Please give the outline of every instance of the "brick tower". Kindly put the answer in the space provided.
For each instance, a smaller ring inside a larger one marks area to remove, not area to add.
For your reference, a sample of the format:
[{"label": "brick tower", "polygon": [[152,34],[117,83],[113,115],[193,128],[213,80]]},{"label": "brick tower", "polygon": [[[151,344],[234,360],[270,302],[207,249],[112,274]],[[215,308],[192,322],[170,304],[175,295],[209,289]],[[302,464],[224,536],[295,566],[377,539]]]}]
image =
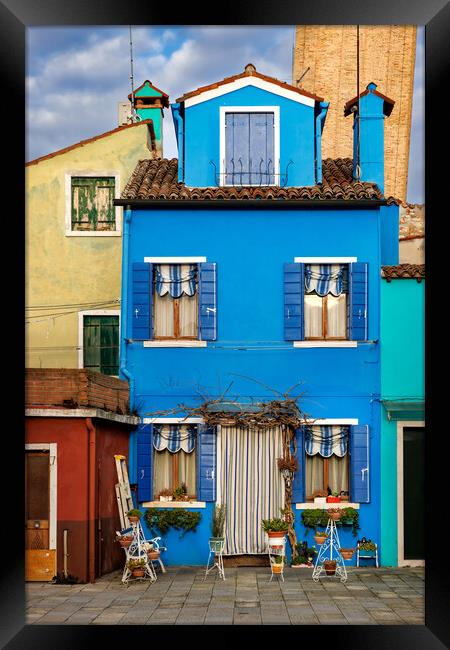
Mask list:
[{"label": "brick tower", "polygon": [[[385,196],[394,196],[406,202],[412,102],[416,43],[416,26],[392,25],[382,26],[360,26],[360,71],[359,92],[363,91],[369,82],[374,82],[380,92],[396,101],[390,119],[385,121]],[[296,33],[293,57],[293,85],[298,85],[323,97],[330,102],[326,123],[322,138],[322,158],[352,157],[353,137],[351,120],[344,117],[344,103],[357,95],[357,27],[349,25],[323,26],[301,25],[296,27]],[[309,66],[310,68],[299,85],[297,81]]]}]

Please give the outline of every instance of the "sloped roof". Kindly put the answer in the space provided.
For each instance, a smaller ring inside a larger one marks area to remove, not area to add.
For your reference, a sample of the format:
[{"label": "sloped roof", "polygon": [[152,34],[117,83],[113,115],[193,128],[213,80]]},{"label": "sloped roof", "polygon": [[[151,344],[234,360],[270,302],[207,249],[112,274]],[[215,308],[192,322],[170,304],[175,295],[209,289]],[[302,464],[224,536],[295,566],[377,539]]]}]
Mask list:
[{"label": "sloped roof", "polygon": [[[383,103],[383,112],[386,117],[389,117],[395,105],[395,101],[389,98],[385,95],[376,90],[375,84],[369,84],[365,90],[355,97],[347,102],[344,107],[344,116],[348,116],[352,112],[352,108],[357,105],[358,98],[365,96],[370,93],[375,95],[384,100]],[[372,90],[370,87],[371,85],[375,86]]]},{"label": "sloped roof", "polygon": [[410,279],[414,278],[420,281],[425,277],[425,264],[398,264],[400,265],[383,266],[381,272],[381,276],[389,282],[393,279]]},{"label": "sloped roof", "polygon": [[208,91],[233,82],[240,79],[253,76],[267,82],[275,84],[285,89],[313,99],[318,102],[322,102],[323,98],[295,86],[293,86],[276,78],[265,75],[258,72],[253,64],[250,63],[246,65],[245,69],[242,73],[225,78],[223,80],[198,88],[197,89],[186,93],[176,100],[176,102],[182,102],[190,98]]},{"label": "sloped roof", "polygon": [[[323,184],[305,187],[244,186],[191,188],[178,181],[178,159],[140,160],[122,193],[120,199],[136,202],[147,200],[220,200],[242,199],[299,200],[385,200],[377,185],[372,183],[354,181],[352,177],[352,162],[350,158],[327,159],[323,160]],[[389,197],[387,204],[398,203],[396,199]]]},{"label": "sloped roof", "polygon": [[[135,98],[136,98],[138,92],[143,89],[146,84],[150,86],[162,96],[163,105],[169,108],[169,95],[157,87],[149,80],[145,80],[139,87],[134,90],[134,94]],[[128,94],[128,98],[131,102],[132,97],[132,93]],[[145,95],[139,95],[137,98],[141,98],[146,97]]]}]

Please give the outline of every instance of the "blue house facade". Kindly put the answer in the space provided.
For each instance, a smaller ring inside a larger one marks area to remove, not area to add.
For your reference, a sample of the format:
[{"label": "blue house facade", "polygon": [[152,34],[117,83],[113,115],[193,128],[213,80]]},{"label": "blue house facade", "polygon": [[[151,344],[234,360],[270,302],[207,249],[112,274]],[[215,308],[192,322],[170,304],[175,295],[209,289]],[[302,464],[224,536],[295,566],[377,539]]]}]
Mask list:
[{"label": "blue house facade", "polygon": [[[398,206],[394,199],[385,199],[377,183],[380,166],[361,162],[355,171],[352,159],[321,159],[321,135],[326,122],[327,101],[260,73],[250,63],[243,73],[185,95],[172,104],[179,154],[178,160],[140,160],[118,203],[124,206],[121,375],[129,380],[132,404],[143,420],[130,445],[130,480],[138,485],[139,506],[143,509],[180,507],[180,503],[160,503],[159,494],[185,483],[190,500],[182,506],[202,513],[198,528],[181,539],[174,531],[165,537],[167,564],[206,564],[211,514],[216,502],[227,505],[225,554],[244,556],[266,552],[261,519],[277,517],[285,502],[277,459],[281,454],[282,426],[262,433],[228,425],[209,427],[199,418],[186,418],[174,409],[180,404],[197,405],[204,399],[230,398],[241,407],[273,399],[273,390],[282,393],[299,383],[300,404],[309,419],[296,433],[298,469],[293,483],[297,539],[312,542],[312,532],[302,526],[301,512],[314,507],[314,494],[321,491],[342,493],[359,512],[361,535],[380,541],[380,266],[398,263]],[[353,112],[355,123],[368,105],[375,118],[360,126],[360,149],[376,152],[383,148],[383,130],[379,128],[393,104],[371,86],[357,98]],[[342,546],[356,545],[350,530],[340,532]]]}]

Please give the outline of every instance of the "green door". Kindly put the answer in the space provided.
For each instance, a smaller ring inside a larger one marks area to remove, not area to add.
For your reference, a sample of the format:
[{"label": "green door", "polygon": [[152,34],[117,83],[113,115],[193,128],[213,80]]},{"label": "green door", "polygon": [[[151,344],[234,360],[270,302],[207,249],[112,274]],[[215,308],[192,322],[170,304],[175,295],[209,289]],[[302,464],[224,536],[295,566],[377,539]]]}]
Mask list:
[{"label": "green door", "polygon": [[404,560],[423,560],[425,556],[424,527],[424,510],[425,506],[424,491],[424,482],[425,434],[425,427],[405,427],[403,431],[404,507]]},{"label": "green door", "polygon": [[101,373],[109,375],[119,375],[119,316],[84,316],[84,330],[83,334],[84,342],[83,366]]}]

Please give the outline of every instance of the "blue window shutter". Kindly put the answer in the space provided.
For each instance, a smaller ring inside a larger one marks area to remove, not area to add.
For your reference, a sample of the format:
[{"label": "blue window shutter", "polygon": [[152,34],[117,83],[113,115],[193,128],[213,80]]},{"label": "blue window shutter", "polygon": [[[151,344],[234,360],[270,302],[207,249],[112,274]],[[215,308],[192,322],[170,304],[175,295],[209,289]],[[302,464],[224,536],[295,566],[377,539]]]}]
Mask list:
[{"label": "blue window shutter", "polygon": [[199,340],[212,341],[217,339],[217,280],[216,263],[202,263],[198,265],[199,270],[198,275],[199,299],[198,303],[199,315]]},{"label": "blue window shutter", "polygon": [[136,432],[137,450],[137,472],[138,494],[138,502],[152,501],[153,493],[152,470],[153,466],[153,425],[149,424],[140,424]]},{"label": "blue window shutter", "polygon": [[360,426],[350,426],[350,501],[361,503],[366,503],[370,501],[370,471],[369,448],[369,428],[367,424]]},{"label": "blue window shutter", "polygon": [[304,432],[304,427],[301,427],[295,431],[296,451],[296,456],[298,463],[298,469],[294,476],[292,488],[292,503],[303,503],[305,500],[305,455]]},{"label": "blue window shutter", "polygon": [[284,266],[284,336],[285,340],[304,340],[304,264],[298,263],[286,263]]},{"label": "blue window shutter", "polygon": [[249,168],[250,117],[249,113],[227,113],[225,123],[226,139],[226,184],[235,185],[248,185],[250,181]]},{"label": "blue window shutter", "polygon": [[133,263],[132,268],[132,299],[131,303],[132,313],[132,338],[139,340],[149,340],[152,336],[152,329],[151,325],[152,315],[152,264],[148,263]]},{"label": "blue window shutter", "polygon": [[350,298],[349,311],[349,340],[362,341],[368,340],[368,264],[359,262],[350,264],[350,281],[349,294]]},{"label": "blue window shutter", "polygon": [[272,184],[274,181],[273,171],[274,172],[274,113],[250,113],[250,158],[249,163],[251,175],[250,176],[250,183],[263,185]]},{"label": "blue window shutter", "polygon": [[216,439],[217,435],[215,427],[209,427],[205,425],[199,425],[197,439],[197,458],[198,462],[197,479],[197,499],[201,501],[215,501],[216,497]]}]

